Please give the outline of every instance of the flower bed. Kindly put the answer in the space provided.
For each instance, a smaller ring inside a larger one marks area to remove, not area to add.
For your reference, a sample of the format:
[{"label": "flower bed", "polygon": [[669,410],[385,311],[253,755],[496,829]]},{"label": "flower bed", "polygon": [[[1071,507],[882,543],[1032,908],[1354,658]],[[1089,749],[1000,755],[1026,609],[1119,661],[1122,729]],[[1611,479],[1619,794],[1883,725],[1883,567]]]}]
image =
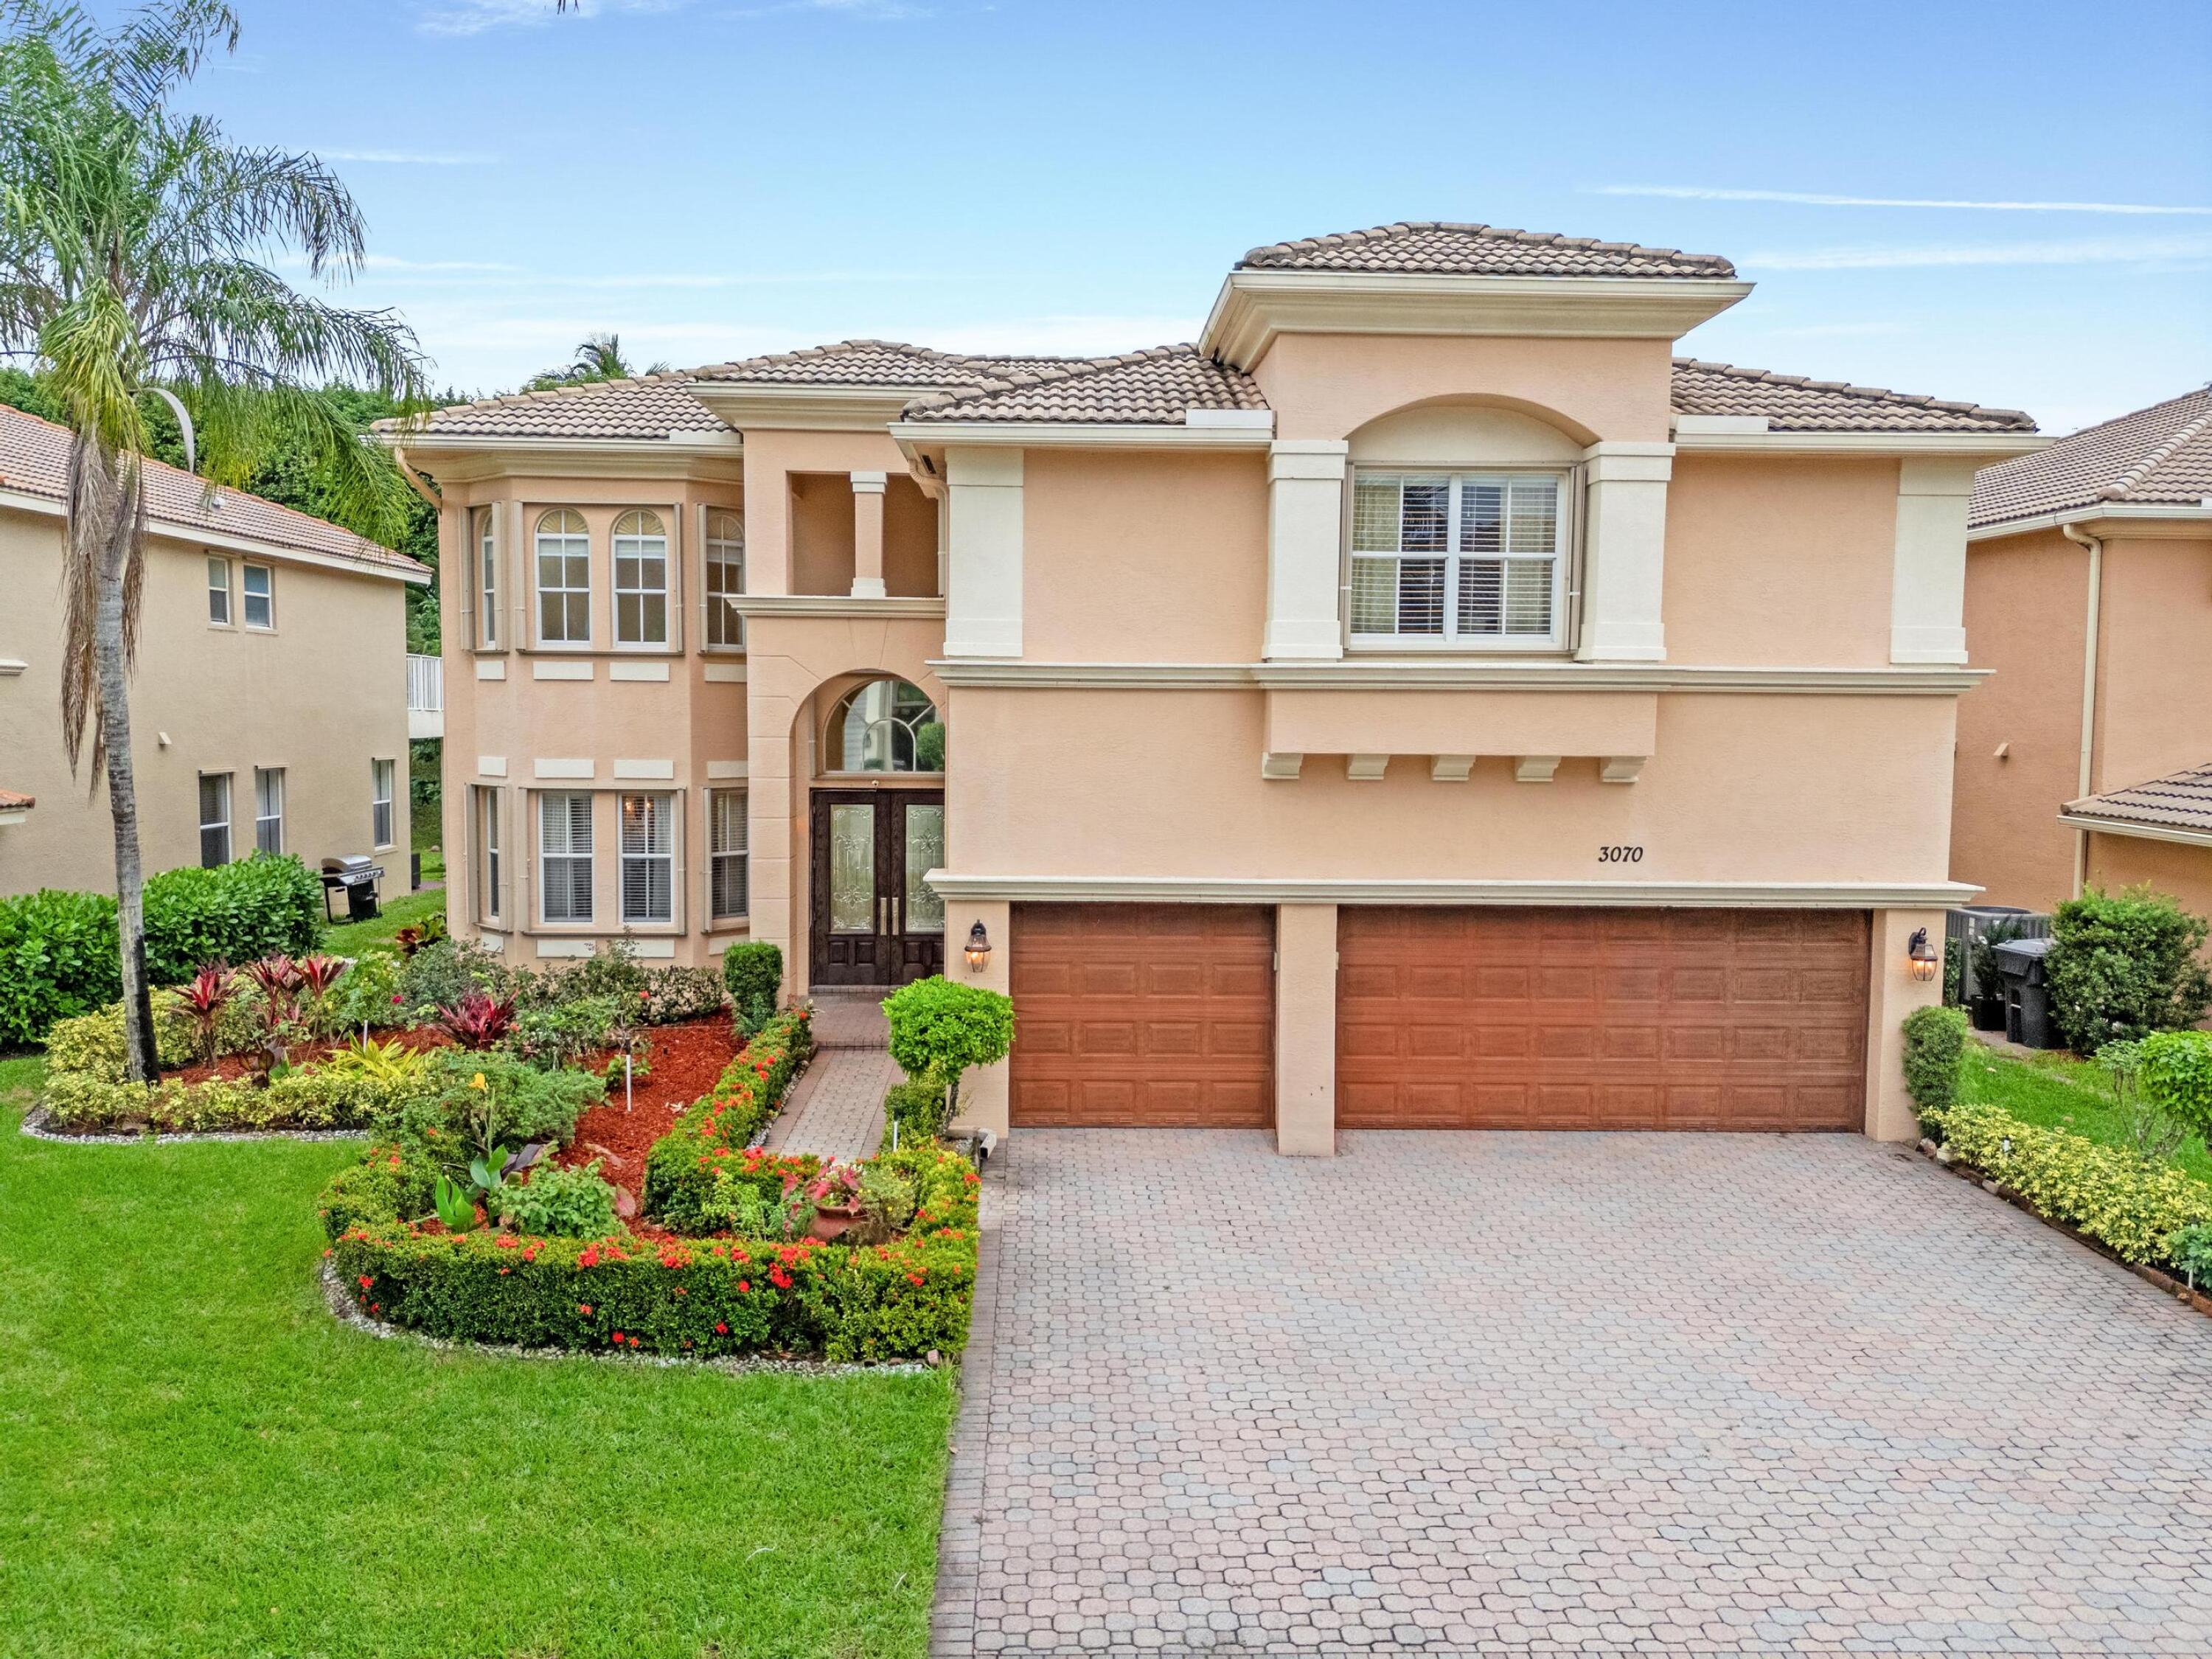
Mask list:
[{"label": "flower bed", "polygon": [[653,1147],[647,1159],[642,1200],[645,1213],[681,1231],[702,1227],[718,1170],[747,1146],[772,1118],[812,1046],[810,1012],[797,1009],[774,1016],[725,1069],[710,1095]]}]

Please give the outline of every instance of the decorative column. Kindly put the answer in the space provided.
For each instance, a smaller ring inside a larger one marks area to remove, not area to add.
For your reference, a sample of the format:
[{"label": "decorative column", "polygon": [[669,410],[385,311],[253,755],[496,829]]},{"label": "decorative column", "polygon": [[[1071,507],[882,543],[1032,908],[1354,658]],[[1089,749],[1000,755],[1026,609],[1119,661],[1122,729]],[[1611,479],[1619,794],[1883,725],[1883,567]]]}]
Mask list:
[{"label": "decorative column", "polygon": [[1869,966],[1869,1024],[1866,1053],[1865,1134],[1875,1140],[1911,1141],[1919,1137],[1916,1110],[1905,1086],[1903,1071],[1903,1020],[1917,1008],[1939,1003],[1942,994],[1942,975],[1924,982],[1913,978],[1908,952],[1912,933],[1924,927],[1940,951],[1944,936],[1945,914],[1941,908],[1875,910],[1872,914],[1872,957]]},{"label": "decorative column", "polygon": [[1024,531],[1024,453],[1017,448],[954,445],[945,452],[949,542],[945,652],[948,657],[1018,658],[1022,653]]},{"label": "decorative column", "polygon": [[1601,661],[1664,661],[1662,599],[1667,495],[1674,450],[1672,444],[1605,441],[1586,449],[1587,514],[1582,580],[1583,618],[1577,659]]},{"label": "decorative column", "polygon": [[854,471],[849,476],[854,499],[854,572],[851,598],[882,598],[887,593],[884,576],[884,539],[886,473],[880,471]]},{"label": "decorative column", "polygon": [[1331,904],[1285,904],[1278,907],[1275,1028],[1276,1129],[1279,1152],[1285,1155],[1327,1157],[1334,1154],[1335,1116],[1334,1085],[1337,978],[1337,907]]},{"label": "decorative column", "polygon": [[1968,659],[1963,621],[1969,502],[1976,463],[1972,459],[1907,457],[1900,461],[1893,560],[1891,660],[1896,664],[1965,665]]},{"label": "decorative column", "polygon": [[1344,655],[1340,611],[1343,488],[1348,465],[1348,443],[1332,440],[1289,440],[1271,444],[1267,607],[1262,654],[1271,659],[1336,659]]}]

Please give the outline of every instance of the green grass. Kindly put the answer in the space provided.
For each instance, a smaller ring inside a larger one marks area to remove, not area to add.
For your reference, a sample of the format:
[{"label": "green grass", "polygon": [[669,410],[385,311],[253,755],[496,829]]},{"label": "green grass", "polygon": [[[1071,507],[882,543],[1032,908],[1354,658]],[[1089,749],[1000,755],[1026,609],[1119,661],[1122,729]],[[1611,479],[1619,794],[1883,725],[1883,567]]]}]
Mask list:
[{"label": "green grass", "polygon": [[[420,923],[445,911],[446,892],[441,888],[385,898],[380,906],[381,914],[374,920],[325,928],[320,948],[331,953],[351,957],[365,948],[387,945],[400,928]],[[426,862],[425,880],[432,879]]]},{"label": "green grass", "polygon": [[314,1277],[323,1242],[311,1209],[319,1183],[358,1152],[347,1142],[68,1147],[21,1139],[14,1126],[43,1068],[36,1057],[0,1060],[0,1656],[454,1656],[458,1659],[924,1654],[954,1387],[950,1375],[811,1377],[441,1354],[340,1327],[323,1309]]},{"label": "green grass", "polygon": [[[2026,1123],[2067,1130],[2105,1145],[2124,1145],[2125,1140],[2099,1069],[2092,1063],[2060,1052],[2039,1053],[2031,1060],[1996,1053],[1970,1039],[1962,1063],[1961,1098],[1968,1102],[1994,1103]],[[2192,1137],[2176,1155],[2173,1163],[2197,1178],[2212,1182],[2212,1160],[2203,1140]]]}]

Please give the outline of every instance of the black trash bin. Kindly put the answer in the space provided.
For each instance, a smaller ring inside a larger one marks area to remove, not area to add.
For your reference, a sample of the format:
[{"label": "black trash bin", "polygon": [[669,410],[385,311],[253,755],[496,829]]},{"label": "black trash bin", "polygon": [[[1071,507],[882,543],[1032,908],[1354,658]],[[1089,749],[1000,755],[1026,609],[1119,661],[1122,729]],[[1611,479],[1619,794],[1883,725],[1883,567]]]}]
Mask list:
[{"label": "black trash bin", "polygon": [[2051,1017],[2045,958],[2054,941],[2046,937],[2009,940],[1993,947],[2002,985],[2007,1040],[2033,1048],[2046,1049],[2061,1046]]}]

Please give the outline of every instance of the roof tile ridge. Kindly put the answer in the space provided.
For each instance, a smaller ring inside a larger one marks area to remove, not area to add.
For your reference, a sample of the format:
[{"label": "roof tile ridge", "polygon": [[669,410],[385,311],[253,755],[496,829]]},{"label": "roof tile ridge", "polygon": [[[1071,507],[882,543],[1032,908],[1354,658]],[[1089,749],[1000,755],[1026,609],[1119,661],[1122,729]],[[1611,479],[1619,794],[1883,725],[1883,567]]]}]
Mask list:
[{"label": "roof tile ridge", "polygon": [[373,431],[406,430],[411,423],[455,411],[517,406],[615,389],[657,385],[688,385],[698,377],[699,370],[667,370],[651,374],[575,382],[515,392],[441,405],[407,415],[384,417],[368,424]]},{"label": "roof tile ridge", "polygon": [[2024,410],[2001,408],[1839,380],[1827,380],[1707,360],[1678,357],[1671,360],[1673,368],[1712,372],[1749,381],[1841,393],[1875,401],[1972,415],[2033,425],[2032,420]]},{"label": "roof tile ridge", "polygon": [[1042,371],[1016,370],[987,379],[976,387],[939,390],[920,395],[905,404],[905,410],[939,409],[1042,386],[1054,385],[1106,372],[1109,369],[1184,354],[1198,355],[1194,343],[1185,342],[1142,349],[1135,351],[1067,362],[1065,365]]},{"label": "roof tile ridge", "polygon": [[1285,240],[1250,248],[1238,263],[1246,265],[1262,256],[1348,246],[1422,231],[1449,231],[1530,245],[1626,253],[1638,257],[1673,259],[1735,270],[1734,263],[1723,255],[1687,252],[1682,249],[1509,228],[1472,222],[1429,221],[1400,221],[1368,228]]},{"label": "roof tile ridge", "polygon": [[[2206,395],[2206,408],[2194,418],[2144,453],[2135,465],[2124,470],[2118,479],[2096,489],[2098,500],[2123,500],[2184,446],[2212,427],[2212,395]],[[2199,389],[2198,396],[2212,393],[2212,386]]]}]

